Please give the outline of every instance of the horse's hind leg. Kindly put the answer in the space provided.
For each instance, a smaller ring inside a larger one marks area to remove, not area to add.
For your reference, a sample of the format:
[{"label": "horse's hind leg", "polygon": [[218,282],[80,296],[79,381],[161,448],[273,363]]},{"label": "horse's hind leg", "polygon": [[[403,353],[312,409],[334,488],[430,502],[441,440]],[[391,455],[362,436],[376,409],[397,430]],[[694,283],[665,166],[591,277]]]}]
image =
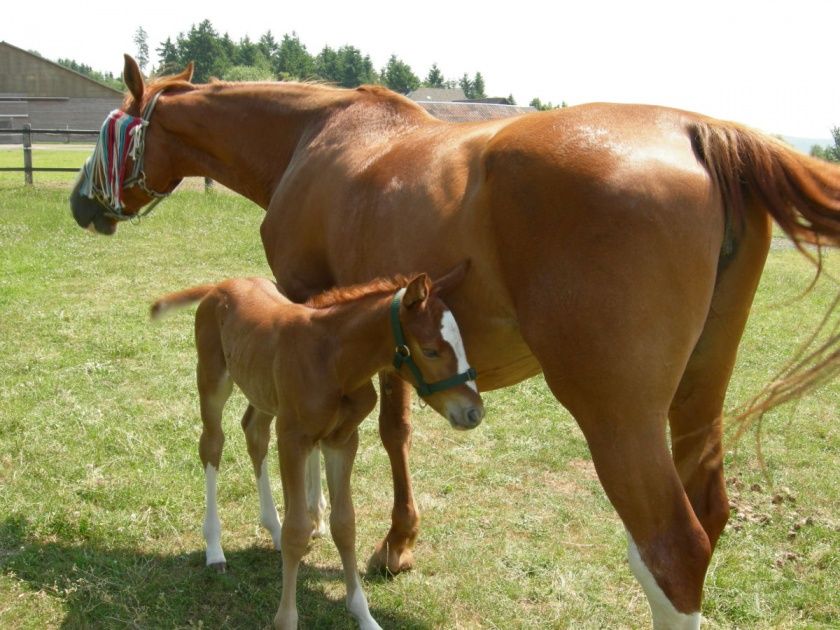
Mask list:
[{"label": "horse's hind leg", "polygon": [[358,445],[358,432],[354,431],[342,444],[323,444],[322,448],[325,458],[327,479],[331,501],[330,524],[331,533],[341,558],[345,575],[347,608],[356,619],[361,630],[382,630],[370,614],[366,597],[362,589],[356,561],[355,544],[355,519],[350,482],[353,464]]},{"label": "horse's hind leg", "polygon": [[724,481],[722,440],[724,399],[735,361],[738,346],[766,257],[769,231],[764,214],[751,215],[751,227],[738,242],[734,253],[722,261],[723,266],[716,285],[710,310],[701,336],[690,358],[669,411],[673,460],[693,509],[714,547],[728,519],[729,507]]},{"label": "horse's hind leg", "polygon": [[226,566],[226,561],[221,545],[221,525],[217,508],[216,485],[224,439],[222,427],[222,415],[224,406],[232,390],[232,383],[226,368],[217,326],[214,321],[211,307],[202,302],[196,314],[196,345],[198,353],[197,378],[202,423],[203,427],[199,442],[199,454],[205,474],[206,490],[206,507],[203,532],[206,544],[206,564],[224,572]]},{"label": "horse's hind leg", "polygon": [[271,486],[268,471],[268,462],[266,456],[270,438],[270,430],[273,416],[264,412],[260,411],[249,405],[241,421],[241,425],[245,434],[247,446],[256,477],[260,506],[260,523],[271,535],[275,549],[281,549],[281,536],[282,530],[271,490]]}]

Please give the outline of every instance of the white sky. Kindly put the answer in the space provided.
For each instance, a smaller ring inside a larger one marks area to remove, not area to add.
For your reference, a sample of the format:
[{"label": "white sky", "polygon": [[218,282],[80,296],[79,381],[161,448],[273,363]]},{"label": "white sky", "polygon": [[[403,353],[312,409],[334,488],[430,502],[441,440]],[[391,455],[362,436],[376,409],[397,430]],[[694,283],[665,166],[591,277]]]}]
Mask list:
[{"label": "white sky", "polygon": [[122,72],[122,52],[135,53],[133,35],[139,25],[147,31],[153,64],[160,42],[208,18],[219,33],[227,32],[236,42],[247,34],[253,41],[270,29],[277,40],[294,30],[313,55],[327,45],[336,48],[347,43],[370,55],[377,70],[395,53],[422,79],[435,61],[448,79],[483,72],[488,95],[505,96],[512,93],[520,105],[533,99],[574,104],[592,101],[646,102],[678,107],[737,121],[774,133],[813,138],[830,138],[830,127],[840,126],[840,77],[838,71],[840,0],[584,0],[572,3],[538,0],[506,2],[497,8],[492,0],[421,0],[410,3],[388,0],[270,2],[250,0],[209,2],[197,9],[182,0],[148,0],[132,3],[96,0],[73,3],[44,3],[42,11],[20,1],[6,3],[0,21],[0,39],[24,49],[35,49],[47,58],[68,57],[102,71]]}]

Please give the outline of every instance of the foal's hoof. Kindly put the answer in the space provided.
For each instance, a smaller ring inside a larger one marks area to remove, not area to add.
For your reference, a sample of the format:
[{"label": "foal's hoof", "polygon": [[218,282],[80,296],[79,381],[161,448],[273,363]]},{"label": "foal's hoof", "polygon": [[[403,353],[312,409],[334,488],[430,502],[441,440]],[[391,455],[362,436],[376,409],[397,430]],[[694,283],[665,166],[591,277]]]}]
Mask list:
[{"label": "foal's hoof", "polygon": [[206,566],[212,569],[216,572],[221,574],[226,572],[226,562],[219,562],[215,563],[212,563]]},{"label": "foal's hoof", "polygon": [[400,548],[390,545],[387,540],[378,544],[368,562],[367,570],[369,574],[382,574],[388,576],[392,576],[412,569],[414,564],[413,552],[407,545]]}]

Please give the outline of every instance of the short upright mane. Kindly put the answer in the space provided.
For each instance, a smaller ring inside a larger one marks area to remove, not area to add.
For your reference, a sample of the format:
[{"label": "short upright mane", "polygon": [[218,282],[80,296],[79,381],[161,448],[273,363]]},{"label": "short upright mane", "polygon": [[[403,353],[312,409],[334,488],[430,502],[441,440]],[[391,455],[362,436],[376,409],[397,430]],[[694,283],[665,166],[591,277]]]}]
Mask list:
[{"label": "short upright mane", "polygon": [[377,278],[367,283],[333,288],[312,297],[304,305],[317,309],[322,309],[354,301],[375,294],[393,293],[407,285],[411,278],[401,275],[397,275],[390,278]]}]

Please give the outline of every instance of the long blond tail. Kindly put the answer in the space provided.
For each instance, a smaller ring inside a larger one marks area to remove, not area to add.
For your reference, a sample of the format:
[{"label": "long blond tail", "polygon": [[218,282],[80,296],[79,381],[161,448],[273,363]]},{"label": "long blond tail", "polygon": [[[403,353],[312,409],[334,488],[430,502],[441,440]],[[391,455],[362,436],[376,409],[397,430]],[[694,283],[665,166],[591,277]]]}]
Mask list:
[{"label": "long blond tail", "polygon": [[190,288],[163,296],[157,299],[150,307],[150,317],[154,320],[159,319],[172,309],[184,307],[199,301],[203,298],[215,288],[217,284],[207,284]]}]

